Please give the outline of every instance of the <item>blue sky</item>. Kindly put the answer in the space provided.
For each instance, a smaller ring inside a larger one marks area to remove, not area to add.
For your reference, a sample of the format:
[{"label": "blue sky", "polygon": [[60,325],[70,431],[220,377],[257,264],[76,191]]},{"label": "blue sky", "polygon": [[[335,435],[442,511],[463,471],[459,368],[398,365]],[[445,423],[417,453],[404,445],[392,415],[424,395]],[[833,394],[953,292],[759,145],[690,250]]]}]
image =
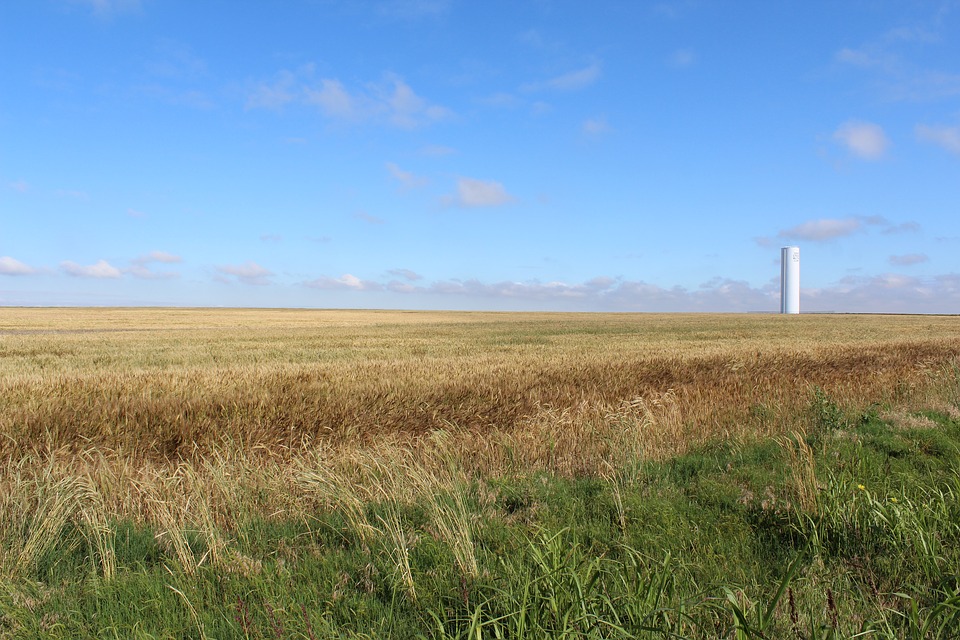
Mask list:
[{"label": "blue sky", "polygon": [[802,1],[356,0],[10,0],[0,5],[0,50],[4,87],[0,95],[0,305],[153,305],[624,311],[778,311],[780,246],[801,246],[802,311],[960,313],[960,1]]}]

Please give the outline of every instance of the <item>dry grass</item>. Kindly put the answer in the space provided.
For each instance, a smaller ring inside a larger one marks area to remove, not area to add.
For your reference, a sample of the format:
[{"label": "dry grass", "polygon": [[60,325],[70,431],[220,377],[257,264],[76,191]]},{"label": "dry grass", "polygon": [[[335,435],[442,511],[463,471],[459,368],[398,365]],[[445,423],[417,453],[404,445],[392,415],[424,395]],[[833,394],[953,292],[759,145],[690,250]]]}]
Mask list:
[{"label": "dry grass", "polygon": [[[35,501],[46,495],[28,482],[71,497],[64,505],[33,505],[54,521],[21,524],[32,536],[18,553],[39,554],[47,532],[70,520],[96,536],[106,518],[130,517],[168,532],[165,542],[184,567],[234,563],[215,532],[254,514],[292,516],[334,504],[355,523],[356,536],[387,527],[401,544],[405,534],[396,522],[367,521],[361,505],[372,499],[408,500],[435,494],[435,529],[455,547],[464,573],[476,571],[464,498],[470,478],[545,469],[565,474],[607,474],[625,459],[674,455],[708,439],[788,434],[806,427],[799,419],[818,385],[843,408],[883,398],[899,407],[929,400],[953,405],[960,392],[955,362],[960,354],[960,335],[955,318],[939,317],[432,313],[260,310],[93,309],[0,309],[0,495],[15,496],[0,504],[0,519],[16,511],[16,495]],[[189,529],[206,541],[208,555],[197,559],[182,536]],[[111,572],[109,540],[100,540],[104,574]]]}]

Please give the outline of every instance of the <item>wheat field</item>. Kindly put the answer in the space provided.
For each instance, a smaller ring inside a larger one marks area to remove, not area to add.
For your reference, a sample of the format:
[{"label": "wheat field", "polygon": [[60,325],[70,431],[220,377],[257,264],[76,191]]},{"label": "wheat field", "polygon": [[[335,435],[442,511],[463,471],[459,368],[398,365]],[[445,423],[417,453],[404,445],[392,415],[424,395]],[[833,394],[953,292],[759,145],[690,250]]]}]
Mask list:
[{"label": "wheat field", "polygon": [[651,456],[681,449],[688,443],[749,429],[778,430],[777,418],[807,400],[813,385],[827,390],[842,403],[915,392],[960,352],[956,317],[858,316],[527,314],[342,311],[118,309],[6,309],[0,312],[0,454],[8,459],[31,452],[95,448],[153,460],[181,460],[225,446],[293,453],[319,445],[368,444],[395,437],[409,443],[437,428],[481,437],[494,433],[514,433],[546,416],[610,411],[627,403],[670,395],[676,405],[678,440],[648,442]]},{"label": "wheat field", "polygon": [[0,323],[0,483],[12,490],[40,472],[51,480],[81,477],[97,491],[109,517],[157,518],[161,497],[186,505],[190,495],[225,496],[210,508],[217,519],[230,519],[230,477],[261,488],[261,503],[278,509],[299,499],[289,478],[320,468],[346,474],[362,485],[363,468],[427,464],[438,456],[454,456],[465,475],[491,476],[542,469],[570,476],[603,473],[625,457],[664,458],[706,441],[786,434],[803,429],[803,410],[818,387],[843,407],[882,400],[896,403],[937,402],[960,353],[960,328],[954,316],[814,316],[655,314],[549,314],[308,310],[86,309],[2,309]]}]

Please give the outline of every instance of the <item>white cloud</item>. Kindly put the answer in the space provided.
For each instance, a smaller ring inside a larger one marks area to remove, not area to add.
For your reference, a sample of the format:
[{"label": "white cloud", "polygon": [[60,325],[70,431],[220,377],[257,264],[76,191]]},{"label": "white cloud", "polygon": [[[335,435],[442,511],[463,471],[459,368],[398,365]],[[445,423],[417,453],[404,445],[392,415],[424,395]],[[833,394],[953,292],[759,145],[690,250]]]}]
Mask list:
[{"label": "white cloud", "polygon": [[120,270],[101,259],[93,265],[80,265],[71,261],[63,261],[60,265],[61,270],[67,274],[74,277],[95,278],[99,279],[120,278],[122,274]]},{"label": "white cloud", "polygon": [[9,256],[0,256],[0,275],[6,275],[15,276],[36,274],[37,270],[22,262]]},{"label": "white cloud", "polygon": [[754,311],[773,310],[777,303],[777,294],[771,289],[756,289],[743,282],[718,278],[692,291],[681,287],[665,288],[641,281],[627,281],[607,276],[599,276],[582,283],[528,281],[524,282],[507,281],[487,283],[474,279],[437,281],[425,286],[394,282],[387,286],[394,293],[444,296],[457,296],[473,299],[499,300],[508,307],[521,309],[536,307],[550,309],[663,311]]},{"label": "white cloud", "polygon": [[[443,300],[438,307],[454,308],[459,305],[451,300],[459,298],[467,308],[541,309],[562,310],[610,310],[664,312],[716,311],[725,312],[777,312],[780,289],[775,279],[760,287],[739,280],[717,277],[695,288],[665,287],[645,281],[599,276],[582,283],[523,281],[484,282],[476,279],[451,279],[422,284],[412,280],[391,280],[385,284],[345,274],[339,278],[323,277],[303,284],[309,287],[328,290],[387,291],[403,296],[435,297]],[[806,312],[873,312],[960,313],[960,274],[944,274],[927,278],[918,278],[896,274],[882,274],[869,277],[849,277],[826,287],[804,286],[801,290],[801,309]]]},{"label": "white cloud", "polygon": [[690,67],[696,64],[698,57],[696,51],[686,48],[674,51],[669,58],[669,65],[675,68],[685,68]]},{"label": "white cloud", "polygon": [[927,262],[929,261],[929,257],[925,254],[919,253],[913,253],[915,254],[895,255],[890,256],[888,260],[891,265],[898,266],[910,266]]},{"label": "white cloud", "polygon": [[507,192],[500,182],[461,177],[457,181],[457,193],[453,196],[447,196],[443,199],[443,203],[466,207],[492,207],[504,205],[515,202],[515,198]]},{"label": "white cloud", "polygon": [[796,240],[823,241],[851,235],[861,230],[863,226],[863,219],[855,217],[840,219],[821,219],[808,221],[779,232],[778,237],[785,239]]},{"label": "white cloud", "polygon": [[574,91],[583,89],[593,84],[601,75],[601,67],[598,63],[594,63],[586,67],[579,69],[542,81],[524,84],[521,89],[528,92],[547,90],[570,91]]},{"label": "white cloud", "polygon": [[315,107],[327,118],[341,122],[385,124],[401,128],[412,129],[449,118],[453,115],[449,109],[431,102],[416,93],[402,77],[393,73],[384,73],[380,80],[349,87],[337,78],[314,78],[314,64],[306,64],[295,70],[280,70],[272,80],[254,83],[247,91],[245,105],[247,109],[262,109],[279,110],[287,105],[297,104]]},{"label": "white cloud", "polygon": [[917,137],[921,140],[935,144],[955,154],[960,154],[960,127],[936,126],[921,125],[916,125],[915,132]]},{"label": "white cloud", "polygon": [[869,160],[877,160],[883,158],[889,146],[889,142],[882,128],[875,124],[856,121],[848,121],[840,126],[833,134],[833,138],[841,144],[852,154],[862,159]]},{"label": "white cloud", "polygon": [[383,289],[383,285],[373,281],[363,280],[349,273],[338,278],[334,278],[326,276],[322,276],[318,278],[304,283],[304,285],[311,288],[328,290],[378,291]]},{"label": "white cloud", "polygon": [[451,116],[452,112],[442,106],[430,104],[426,100],[415,94],[411,87],[403,81],[400,77],[389,73],[384,81],[387,86],[392,85],[388,90],[384,91],[384,85],[378,85],[377,92],[385,105],[387,105],[388,120],[396,126],[410,129],[426,123],[439,121]]},{"label": "white cloud", "polygon": [[867,312],[890,313],[960,313],[960,274],[943,274],[925,278],[912,277],[896,274],[882,274],[868,277],[847,277],[830,287],[801,289],[801,309],[812,311]]},{"label": "white cloud", "polygon": [[[253,285],[265,285],[270,284],[270,278],[275,274],[251,260],[239,265],[221,265],[216,267],[217,271],[226,276],[233,276],[238,281],[244,284]],[[221,281],[230,281],[225,278],[220,278]]]},{"label": "white cloud", "polygon": [[128,208],[126,213],[129,217],[136,218],[146,218],[147,214],[141,211],[130,208]]},{"label": "white cloud", "polygon": [[7,184],[10,189],[19,193],[25,193],[29,191],[30,187],[28,183],[22,179],[14,181]]},{"label": "white cloud", "polygon": [[612,130],[605,117],[600,117],[587,119],[582,126],[582,132],[590,136],[599,136],[612,131]]},{"label": "white cloud", "polygon": [[[918,223],[911,221],[895,224],[882,216],[852,216],[844,218],[828,218],[807,221],[790,228],[778,232],[777,237],[784,240],[826,241],[867,231],[869,227],[877,227],[882,235],[895,235],[918,232],[921,228]],[[768,237],[758,237],[753,239],[759,246],[767,247],[775,245],[775,239]]]},{"label": "white cloud", "polygon": [[322,79],[318,88],[309,88],[305,90],[306,103],[318,106],[328,117],[353,120],[360,118],[360,110],[355,100],[350,95],[339,80],[331,79]]},{"label": "white cloud", "polygon": [[426,178],[416,175],[411,172],[403,170],[399,166],[392,162],[387,162],[386,167],[391,176],[400,183],[404,189],[410,189],[420,187],[425,185],[429,182]]}]

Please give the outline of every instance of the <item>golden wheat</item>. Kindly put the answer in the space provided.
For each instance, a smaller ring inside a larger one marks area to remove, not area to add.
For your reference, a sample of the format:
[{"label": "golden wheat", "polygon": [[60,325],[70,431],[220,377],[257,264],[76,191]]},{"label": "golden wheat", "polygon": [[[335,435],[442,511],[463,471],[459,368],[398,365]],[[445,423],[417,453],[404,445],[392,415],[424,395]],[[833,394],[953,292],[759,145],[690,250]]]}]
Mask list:
[{"label": "golden wheat", "polygon": [[[253,516],[302,517],[319,509],[339,508],[359,538],[386,527],[403,541],[402,523],[368,518],[362,506],[371,501],[411,501],[427,496],[447,496],[434,506],[435,530],[454,547],[463,573],[473,572],[471,524],[462,503],[471,477],[546,470],[568,475],[607,474],[628,459],[668,457],[709,439],[780,435],[806,429],[802,417],[816,385],[843,409],[879,400],[900,407],[931,400],[953,408],[959,395],[960,326],[953,317],[857,316],[767,316],[134,309],[1,309],[0,314],[0,496],[0,518],[14,518],[23,504],[50,519],[21,523],[28,538],[14,553],[34,556],[46,549],[48,533],[70,519],[87,528],[105,575],[112,573],[109,539],[96,538],[108,519],[126,517],[156,525],[186,571],[206,561],[223,565],[240,562],[226,550],[219,532]],[[209,556],[196,559],[183,537],[188,529],[205,541]],[[63,505],[37,502],[62,492]],[[406,589],[402,554],[395,557]]]}]

